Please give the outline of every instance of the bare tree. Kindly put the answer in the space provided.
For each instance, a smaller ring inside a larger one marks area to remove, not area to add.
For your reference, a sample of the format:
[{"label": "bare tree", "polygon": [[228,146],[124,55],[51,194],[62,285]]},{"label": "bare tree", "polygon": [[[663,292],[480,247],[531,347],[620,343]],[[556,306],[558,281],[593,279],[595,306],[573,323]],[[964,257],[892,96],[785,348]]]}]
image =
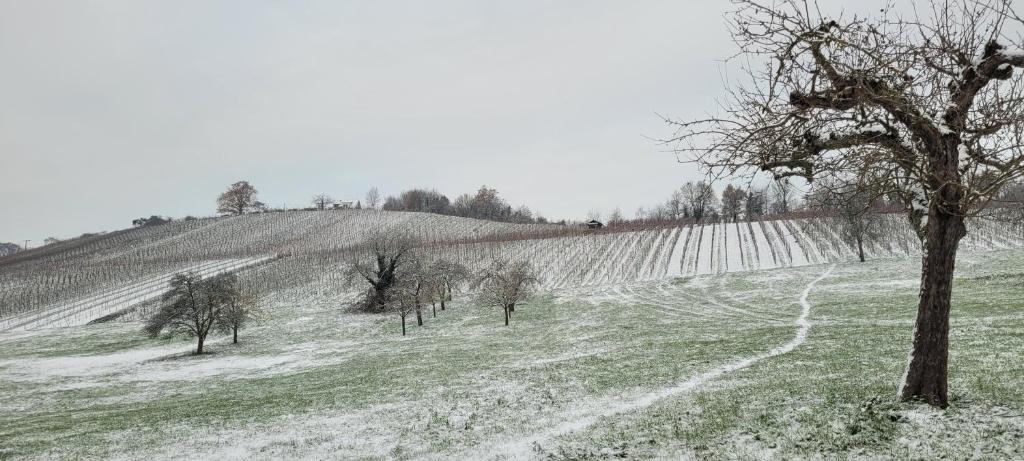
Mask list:
[{"label": "bare tree", "polygon": [[1018,28],[1023,25],[1010,0],[932,1],[905,15],[884,7],[875,17],[827,15],[810,1],[786,0],[763,5],[759,0],[738,0],[730,21],[734,39],[744,56],[749,83],[731,90],[720,115],[700,120],[676,122],[676,150],[681,157],[698,162],[716,174],[751,174],[757,170],[769,171],[775,178],[802,177],[809,181],[837,175],[873,179],[873,194],[898,194],[923,245],[921,284],[913,343],[900,393],[902,399],[921,399],[943,408],[948,404],[947,385],[949,317],[954,266],[959,243],[966,233],[965,218],[975,214],[997,195],[1002,185],[1024,174],[1024,83],[1015,69],[1024,66],[1020,37],[1007,34],[1008,23]]},{"label": "bare tree", "polygon": [[428,296],[435,281],[434,277],[420,255],[415,252],[408,252],[402,269],[398,274],[400,281],[396,286],[398,289],[403,290],[406,297],[412,299],[418,327],[423,325],[422,306],[424,301],[428,299]]},{"label": "bare tree", "polygon": [[666,214],[669,219],[679,219],[683,217],[687,214],[686,202],[684,200],[682,189],[673,191],[663,208]]},{"label": "bare tree", "polygon": [[217,324],[221,317],[221,312],[225,305],[221,283],[223,279],[217,277],[205,279],[194,273],[176,274],[169,282],[169,291],[162,296],[162,305],[148,320],[144,329],[150,336],[157,337],[163,330],[173,334],[183,334],[197,338],[196,354],[202,354],[206,338],[211,329]]},{"label": "bare tree", "polygon": [[230,273],[221,276],[218,288],[223,305],[216,325],[220,331],[226,333],[231,333],[233,345],[238,343],[238,331],[250,323],[261,320],[265,314],[259,307],[258,298],[255,292],[242,286],[235,275]]},{"label": "bare tree", "polygon": [[770,188],[771,196],[770,211],[774,214],[784,214],[790,212],[793,208],[793,202],[794,192],[788,177],[777,178],[771,183]]},{"label": "bare tree", "polygon": [[436,260],[430,267],[430,271],[436,282],[430,287],[433,289],[432,298],[439,302],[442,311],[446,310],[446,302],[451,300],[455,288],[465,281],[469,278],[469,272],[467,268],[459,263],[447,260]]},{"label": "bare tree", "polygon": [[319,210],[324,210],[335,201],[328,195],[323,193],[322,193],[313,196],[312,201],[313,205]]},{"label": "bare tree", "polygon": [[228,190],[221,194],[217,200],[217,212],[225,214],[240,215],[250,211],[254,211],[265,208],[262,203],[256,200],[257,190],[246,181],[240,181],[231,185]]},{"label": "bare tree", "polygon": [[349,266],[349,275],[365,280],[370,286],[366,297],[361,306],[362,310],[369,312],[382,312],[387,309],[388,299],[388,291],[392,286],[406,258],[415,245],[415,240],[401,233],[378,231],[369,236],[365,247],[355,252]]},{"label": "bare tree", "polygon": [[748,220],[752,220],[765,214],[766,210],[766,191],[762,189],[753,189],[747,191],[747,196],[745,200],[745,210],[744,212]]},{"label": "bare tree", "polygon": [[689,210],[693,218],[700,220],[705,218],[712,213],[717,201],[717,197],[711,185],[701,181],[694,182],[690,181],[683,185],[680,191],[684,204]]},{"label": "bare tree", "polygon": [[857,250],[860,262],[865,262],[864,243],[880,237],[880,219],[873,209],[875,196],[871,192],[868,184],[859,184],[855,182],[845,182],[832,178],[825,178],[815,182],[805,201],[808,207],[837,213],[841,221],[839,230]]},{"label": "bare tree", "polygon": [[721,200],[722,204],[722,214],[726,220],[738,221],[740,213],[743,211],[746,194],[743,190],[735,187],[729,183],[723,191]]},{"label": "bare tree", "polygon": [[478,300],[481,304],[492,307],[498,307],[503,310],[505,325],[509,325],[511,313],[515,311],[516,304],[523,302],[531,295],[539,280],[532,266],[526,262],[508,262],[501,259],[493,262],[490,268],[486,270],[485,274],[477,280],[477,285],[480,289],[478,296]]},{"label": "bare tree", "polygon": [[620,208],[616,206],[609,215],[608,219],[608,223],[611,224],[621,223],[624,220],[622,212]]},{"label": "bare tree", "polygon": [[377,187],[371,187],[366,194],[365,199],[366,204],[365,205],[367,208],[376,210],[380,205],[381,195]]},{"label": "bare tree", "polygon": [[392,312],[398,315],[401,320],[401,329],[403,337],[407,334],[406,321],[408,316],[417,310],[417,301],[414,295],[412,295],[406,281],[402,280],[398,280],[386,293],[382,300],[384,311]]}]

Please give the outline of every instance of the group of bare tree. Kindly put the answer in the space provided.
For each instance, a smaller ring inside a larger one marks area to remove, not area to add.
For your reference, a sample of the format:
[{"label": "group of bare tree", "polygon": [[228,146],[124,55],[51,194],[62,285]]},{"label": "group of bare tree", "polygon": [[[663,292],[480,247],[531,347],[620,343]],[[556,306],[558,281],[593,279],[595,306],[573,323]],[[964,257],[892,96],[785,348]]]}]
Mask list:
[{"label": "group of bare tree", "polygon": [[1011,0],[929,1],[907,12],[895,11],[893,2],[872,16],[848,15],[817,2],[788,0],[766,3],[756,0],[736,0],[730,28],[747,72],[742,84],[731,88],[720,114],[699,120],[673,121],[678,133],[670,140],[681,158],[699,163],[713,176],[748,176],[763,170],[776,178],[799,177],[811,181],[851,178],[871,197],[898,196],[923,244],[921,287],[911,352],[900,393],[903,399],[920,399],[944,408],[948,403],[947,379],[952,279],[959,242],[968,232],[964,221],[998,198],[1002,186],[1024,175],[1024,82],[1017,69],[1024,66],[1024,40],[1009,31],[1024,25]]},{"label": "group of bare tree", "polygon": [[359,311],[373,313],[394,312],[401,318],[402,334],[406,335],[406,320],[409,315],[415,314],[418,326],[423,326],[423,310],[426,303],[430,303],[433,316],[436,317],[438,304],[443,312],[455,291],[469,276],[467,269],[457,262],[442,260],[429,261],[424,252],[418,248],[415,239],[397,232],[377,232],[369,236],[366,248],[356,251],[350,264],[350,277],[360,279],[369,285],[365,296],[358,306]]},{"label": "group of bare tree", "polygon": [[719,196],[711,182],[701,181],[689,181],[672,193],[664,203],[646,209],[642,207],[637,210],[636,218],[644,220],[675,220],[692,219],[696,221],[738,221],[742,219],[753,220],[769,214],[785,214],[794,210],[797,205],[797,193],[785,178],[764,187],[739,187],[728,183]]},{"label": "group of bare tree", "polygon": [[501,308],[505,314],[505,325],[509,324],[510,315],[517,305],[531,295],[539,280],[533,268],[528,263],[496,260],[480,276],[472,277],[468,269],[460,263],[442,259],[431,260],[414,239],[397,232],[379,231],[370,236],[366,248],[356,251],[350,264],[350,277],[360,279],[368,285],[366,294],[357,307],[361,312],[376,313],[392,312],[400,318],[403,337],[407,331],[407,318],[414,315],[418,326],[424,325],[424,308],[429,302],[433,318],[437,316],[437,306],[443,311],[457,289],[465,283],[478,292],[476,301],[482,305]]},{"label": "group of bare tree", "polygon": [[463,194],[452,200],[435,189],[409,189],[396,196],[387,196],[382,203],[379,191],[375,187],[367,193],[366,199],[367,207],[376,209],[379,201],[381,209],[391,211],[414,211],[474,218],[505,222],[526,223],[547,223],[546,219],[525,206],[513,207],[499,195],[496,189],[483,186],[474,194]]},{"label": "group of bare tree", "polygon": [[232,334],[234,344],[238,343],[238,331],[248,323],[261,318],[262,314],[258,306],[258,300],[254,292],[243,287],[236,276],[230,273],[204,278],[194,273],[182,273],[174,276],[169,283],[169,290],[163,295],[160,307],[147,321],[143,330],[155,338],[163,332],[171,335],[181,334],[197,338],[196,354],[202,354],[207,336],[213,329]]}]

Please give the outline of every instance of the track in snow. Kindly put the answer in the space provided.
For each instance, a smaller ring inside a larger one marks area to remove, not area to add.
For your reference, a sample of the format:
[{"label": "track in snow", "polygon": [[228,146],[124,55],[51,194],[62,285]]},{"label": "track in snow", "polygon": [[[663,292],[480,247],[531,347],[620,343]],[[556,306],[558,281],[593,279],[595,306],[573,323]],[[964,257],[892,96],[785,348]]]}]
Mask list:
[{"label": "track in snow", "polygon": [[584,411],[568,415],[569,419],[551,429],[535,435],[519,439],[497,447],[486,449],[485,454],[490,457],[501,456],[514,459],[529,457],[534,447],[547,440],[577,432],[592,426],[602,418],[645,408],[664,398],[696,390],[707,382],[725,375],[748,367],[758,362],[790,352],[805,341],[811,326],[809,318],[811,306],[807,298],[815,285],[830,274],[836,266],[832,265],[807,285],[799,298],[801,312],[795,323],[797,328],[793,339],[767,352],[755,355],[731,362],[695,376],[674,386],[643,394],[627,401],[616,399],[604,405],[592,406],[597,410]]}]

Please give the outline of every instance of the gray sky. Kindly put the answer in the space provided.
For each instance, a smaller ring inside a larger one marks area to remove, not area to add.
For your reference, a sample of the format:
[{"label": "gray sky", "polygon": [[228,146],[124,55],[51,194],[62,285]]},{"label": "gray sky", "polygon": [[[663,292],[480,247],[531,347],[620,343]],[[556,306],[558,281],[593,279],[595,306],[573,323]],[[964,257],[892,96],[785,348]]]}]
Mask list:
[{"label": "gray sky", "polygon": [[134,217],[155,215],[212,215],[215,197],[234,180],[249,179],[269,205],[306,206],[313,193],[325,192],[338,199],[359,199],[375,184],[387,195],[411,187],[434,187],[452,197],[487,183],[515,205],[525,204],[550,217],[582,218],[590,208],[608,211],[617,206],[630,216],[637,207],[661,201],[682,182],[700,176],[651,140],[672,133],[654,113],[688,118],[714,109],[714,98],[722,94],[721,60],[734,50],[724,27],[725,1],[459,1],[189,2],[0,0],[0,241],[33,240],[127,227]]}]

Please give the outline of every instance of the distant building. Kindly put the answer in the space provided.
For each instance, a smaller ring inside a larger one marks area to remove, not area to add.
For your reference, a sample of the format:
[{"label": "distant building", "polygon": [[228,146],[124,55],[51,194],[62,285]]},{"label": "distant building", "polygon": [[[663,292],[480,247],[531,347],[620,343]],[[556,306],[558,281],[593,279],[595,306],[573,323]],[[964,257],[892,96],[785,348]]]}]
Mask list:
[{"label": "distant building", "polygon": [[591,220],[585,223],[585,224],[588,229],[600,229],[604,227],[604,224],[596,220]]},{"label": "distant building", "polygon": [[339,202],[335,202],[332,206],[333,209],[351,209],[355,207],[355,202],[351,201],[337,201]]}]

